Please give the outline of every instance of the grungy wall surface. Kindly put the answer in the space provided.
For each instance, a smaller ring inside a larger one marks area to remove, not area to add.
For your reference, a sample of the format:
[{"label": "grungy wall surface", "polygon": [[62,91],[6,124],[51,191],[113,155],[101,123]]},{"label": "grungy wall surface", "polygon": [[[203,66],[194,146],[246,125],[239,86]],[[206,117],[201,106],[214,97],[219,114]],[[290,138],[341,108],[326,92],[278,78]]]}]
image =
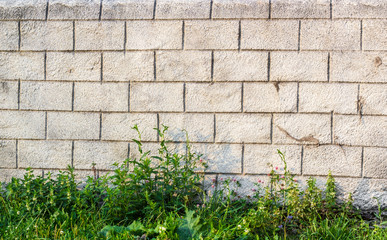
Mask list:
[{"label": "grungy wall surface", "polygon": [[[24,168],[31,167],[45,173],[72,165],[81,176],[89,174],[92,162],[102,171],[111,169],[111,164],[136,154],[136,147],[132,140],[137,134],[130,128],[135,124],[140,125],[146,149],[156,149],[159,138],[153,128],[165,125],[171,126],[167,137],[175,142],[171,146],[184,153],[184,137],[183,128],[188,131],[195,150],[204,154],[210,165],[207,174],[220,176],[237,175],[247,186],[257,179],[263,179],[269,171],[267,163],[282,167],[276,149],[285,152],[290,167],[300,181],[315,175],[323,184],[325,175],[331,170],[342,192],[353,192],[356,204],[366,209],[376,205],[375,196],[387,207],[387,1],[380,0],[112,0],[0,0],[0,181],[8,181],[11,176],[22,176]],[[249,187],[244,187],[245,194],[249,194]]]}]

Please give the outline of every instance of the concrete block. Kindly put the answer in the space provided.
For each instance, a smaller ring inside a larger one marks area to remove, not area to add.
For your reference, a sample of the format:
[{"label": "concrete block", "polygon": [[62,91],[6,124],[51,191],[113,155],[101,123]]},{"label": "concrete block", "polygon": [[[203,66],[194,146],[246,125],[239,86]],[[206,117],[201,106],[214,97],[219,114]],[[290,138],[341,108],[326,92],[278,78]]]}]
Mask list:
[{"label": "concrete block", "polygon": [[21,50],[73,50],[73,23],[70,21],[62,21],[58,22],[54,21],[28,21],[24,22],[21,22],[20,30],[21,38]]},{"label": "concrete block", "polygon": [[73,80],[92,81],[99,81],[101,72],[101,53],[87,52],[74,53],[68,52],[48,52],[47,55],[47,80],[65,80],[69,81]]},{"label": "concrete block", "polygon": [[24,168],[59,168],[63,169],[70,165],[71,167],[72,149],[72,141],[19,141],[18,150],[19,148],[18,157],[19,167]]},{"label": "concrete block", "polygon": [[263,52],[230,52],[214,52],[214,70],[213,77],[214,81],[267,81],[268,54]]},{"label": "concrete block", "polygon": [[174,112],[179,111],[183,111],[183,91],[184,91],[182,83],[134,83],[130,85],[130,107],[131,111],[147,111],[154,112],[161,111],[166,112],[170,111]]},{"label": "concrete block", "polygon": [[103,80],[106,81],[154,81],[154,53],[152,52],[140,51],[138,52],[127,52],[123,53],[119,52],[103,52]]},{"label": "concrete block", "polygon": [[314,81],[312,82],[321,81],[327,81],[328,58],[328,54],[323,52],[270,52],[270,80],[275,81]]},{"label": "concrete block", "polygon": [[330,112],[346,114],[356,114],[357,110],[358,84],[328,83],[300,83],[299,88],[299,112]]},{"label": "concrete block", "polygon": [[297,83],[284,83],[274,82],[272,83],[244,83],[243,100],[243,110],[246,112],[293,112],[297,111]]},{"label": "concrete block", "polygon": [[276,172],[281,173],[284,171],[284,164],[279,156],[277,151],[280,150],[285,156],[286,161],[288,169],[291,173],[296,174],[301,174],[301,146],[289,145],[261,145],[245,144],[244,151],[244,169],[246,173],[253,174],[266,174],[270,173],[272,169],[279,168]]},{"label": "concrete block", "polygon": [[23,53],[15,52],[2,52],[0,55],[0,79],[12,79],[35,80],[44,80],[44,53],[33,53],[21,52]]},{"label": "concrete block", "polygon": [[183,130],[187,130],[189,141],[196,142],[213,142],[214,138],[214,114],[199,114],[197,113],[193,114],[165,113],[160,115],[160,126],[164,125],[169,127],[166,136],[168,140],[183,142],[187,141],[186,136],[186,132]]},{"label": "concrete block", "polygon": [[[0,50],[18,50],[18,43],[19,39],[18,28],[18,23],[15,21],[1,21],[0,24]],[[0,12],[1,14],[1,6],[0,8]],[[0,14],[0,20],[2,15]]]},{"label": "concrete block", "polygon": [[300,49],[303,50],[360,50],[360,20],[333,20],[335,21],[327,20],[306,20],[301,22],[301,26]]},{"label": "concrete block", "polygon": [[16,168],[16,141],[14,140],[0,140],[0,160],[1,158],[0,164],[0,168]]},{"label": "concrete block", "polygon": [[102,4],[103,4],[102,11],[102,19],[152,19],[153,16],[154,0],[104,0]]},{"label": "concrete block", "polygon": [[342,115],[334,116],[334,122],[333,126],[334,132],[334,139],[335,143],[345,145],[372,146],[386,146],[387,142],[385,131],[387,128],[387,116],[356,116]]},{"label": "concrete block", "polygon": [[45,112],[15,111],[0,111],[0,138],[4,138],[29,139],[45,139]]},{"label": "concrete block", "polygon": [[322,144],[331,142],[331,118],[330,114],[274,114],[273,123],[273,143],[278,144]]},{"label": "concrete block", "polygon": [[361,153],[362,151],[360,147],[344,147],[336,145],[325,145],[323,146],[309,146],[305,147],[304,151],[303,166],[303,174],[310,175],[328,175],[330,170],[334,176],[346,176],[361,177]]},{"label": "concrete block", "polygon": [[364,149],[364,177],[366,177],[385,178],[387,175],[387,148],[371,148],[367,147],[365,148]]},{"label": "concrete block", "polygon": [[0,20],[7,20],[34,19],[34,20],[39,19],[44,20],[46,16],[46,10],[47,0],[16,0],[8,1],[10,0],[0,1]]},{"label": "concrete block", "polygon": [[364,114],[376,114],[387,115],[387,85],[385,84],[363,84],[365,85],[360,85],[359,100],[360,98],[359,104],[361,104],[361,112]]},{"label": "concrete block", "polygon": [[387,54],[382,52],[335,52],[331,54],[330,71],[330,77],[332,81],[343,82],[378,82],[385,83],[387,80],[387,65],[383,63],[387,61]]},{"label": "concrete block", "polygon": [[238,33],[239,25],[238,21],[216,20],[218,21],[202,20],[198,20],[194,21],[185,21],[185,28],[184,47],[187,49],[238,49]]},{"label": "concrete block", "polygon": [[99,139],[100,129],[100,114],[96,113],[90,113],[68,112],[47,112],[47,138],[50,139]]},{"label": "concrete block", "polygon": [[205,18],[209,18],[210,14],[210,8],[211,0],[198,0],[194,1],[188,0],[159,0],[156,2],[156,6],[155,19],[188,19]]},{"label": "concrete block", "polygon": [[205,83],[186,83],[186,111],[191,112],[241,112],[241,83],[213,83],[209,84]]},{"label": "concrete block", "polygon": [[11,182],[12,178],[22,178],[26,172],[24,169],[0,169],[0,182],[5,183]]},{"label": "concrete block", "polygon": [[387,2],[380,0],[332,0],[333,8],[333,12],[332,14],[334,18],[385,18],[387,9]]},{"label": "concrete block", "polygon": [[110,142],[88,141],[75,141],[74,144],[74,161],[73,159],[74,168],[79,169],[91,169],[94,162],[95,168],[100,169],[113,169],[112,165],[116,162],[121,163],[127,158],[128,152],[128,143],[122,142]]},{"label": "concrete block", "polygon": [[212,173],[242,173],[242,145],[238,144],[192,144],[192,148],[193,152],[197,152],[198,153],[203,154],[203,159],[207,162],[209,167],[205,172]]},{"label": "concrete block", "polygon": [[259,1],[253,0],[214,0],[213,2],[212,17],[215,18],[268,18],[269,14],[269,0],[257,0]]},{"label": "concrete block", "polygon": [[271,5],[271,18],[301,18],[303,19],[308,18],[330,18],[330,0],[276,0],[272,0]]},{"label": "concrete block", "polygon": [[100,6],[101,0],[50,0],[49,3],[48,15],[48,19],[98,19],[100,14]]},{"label": "concrete block", "polygon": [[211,81],[211,52],[207,51],[162,51],[156,53],[156,72],[157,80],[164,81]]},{"label": "concrete block", "polygon": [[125,29],[124,26],[124,22],[120,21],[76,21],[75,24],[75,49],[78,50],[124,50],[124,33]]},{"label": "concrete block", "polygon": [[0,81],[0,109],[18,109],[18,82],[14,81]]},{"label": "concrete block", "polygon": [[127,35],[126,48],[135,50],[142,49],[182,49],[182,21],[131,21],[127,23]]},{"label": "concrete block", "polygon": [[265,114],[216,114],[216,131],[215,140],[216,142],[239,143],[270,143],[271,121],[271,115],[269,114],[263,115]]},{"label": "concrete block", "polygon": [[20,91],[20,109],[46,110],[71,110],[72,106],[72,83],[54,82],[21,82]]},{"label": "concrete block", "polygon": [[133,139],[138,139],[138,135],[136,131],[132,127],[137,124],[142,136],[142,140],[147,141],[157,141],[157,132],[153,128],[157,127],[157,114],[143,113],[107,113],[102,115],[102,140],[118,140],[129,141]]},{"label": "concrete block", "polygon": [[129,85],[128,83],[75,83],[74,96],[74,110],[79,111],[128,111]]},{"label": "concrete block", "polygon": [[298,21],[294,20],[243,20],[241,23],[241,49],[252,49],[275,50],[298,50],[298,31],[299,25]]},{"label": "concrete block", "polygon": [[[363,23],[363,49],[366,50],[387,50],[387,20],[364,20]],[[387,10],[387,2],[386,4],[386,12]]]}]

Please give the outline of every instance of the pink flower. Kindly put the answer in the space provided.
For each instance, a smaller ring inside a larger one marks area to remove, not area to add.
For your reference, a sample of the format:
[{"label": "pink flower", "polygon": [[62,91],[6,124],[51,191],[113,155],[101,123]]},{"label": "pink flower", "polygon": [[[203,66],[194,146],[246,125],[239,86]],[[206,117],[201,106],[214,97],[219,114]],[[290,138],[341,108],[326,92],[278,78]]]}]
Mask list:
[{"label": "pink flower", "polygon": [[262,180],[258,179],[258,183],[261,183],[261,181]]},{"label": "pink flower", "polygon": [[278,170],[278,167],[275,167],[276,170]]},{"label": "pink flower", "polygon": [[223,178],[221,176],[220,180],[223,181]]},{"label": "pink flower", "polygon": [[235,183],[237,181],[234,177],[233,180]]},{"label": "pink flower", "polygon": [[280,178],[284,178],[283,174]]},{"label": "pink flower", "polygon": [[215,182],[217,180],[214,178],[213,177],[212,182]]},{"label": "pink flower", "polygon": [[252,188],[254,189],[250,189],[254,192],[256,192],[256,189]]},{"label": "pink flower", "polygon": [[213,185],[210,187],[214,188],[216,186]]},{"label": "pink flower", "polygon": [[201,159],[198,161],[201,163],[204,161]]}]

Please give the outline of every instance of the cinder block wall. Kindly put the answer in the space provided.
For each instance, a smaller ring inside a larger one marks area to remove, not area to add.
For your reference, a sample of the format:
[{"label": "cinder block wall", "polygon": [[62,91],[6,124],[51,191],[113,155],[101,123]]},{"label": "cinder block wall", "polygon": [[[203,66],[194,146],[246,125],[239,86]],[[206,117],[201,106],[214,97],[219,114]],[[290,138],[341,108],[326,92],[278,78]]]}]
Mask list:
[{"label": "cinder block wall", "polygon": [[275,149],[285,152],[290,167],[300,180],[315,175],[322,184],[324,177],[331,169],[342,192],[353,192],[356,204],[364,208],[375,206],[376,202],[372,197],[376,197],[387,207],[387,2],[382,0],[110,0],[6,0],[0,2],[0,181],[7,181],[12,176],[22,176],[24,168],[31,167],[44,174],[51,170],[64,169],[68,165],[75,167],[80,175],[89,174],[93,161],[100,171],[111,169],[111,164],[136,154],[136,145],[130,140],[137,135],[131,128],[135,123],[139,125],[147,149],[156,149],[159,138],[153,128],[164,124],[170,126],[168,138],[177,143],[171,145],[178,151],[184,151],[184,135],[180,129],[187,129],[195,150],[203,153],[210,165],[208,174],[222,176],[235,175],[248,185],[270,172],[267,163],[282,166]]}]

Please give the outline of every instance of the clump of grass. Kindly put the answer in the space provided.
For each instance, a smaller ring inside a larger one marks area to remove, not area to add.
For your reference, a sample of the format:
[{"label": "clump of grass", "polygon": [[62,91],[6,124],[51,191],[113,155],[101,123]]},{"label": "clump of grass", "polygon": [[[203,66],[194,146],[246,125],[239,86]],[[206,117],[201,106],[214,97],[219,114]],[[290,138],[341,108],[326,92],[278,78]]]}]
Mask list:
[{"label": "clump of grass", "polygon": [[85,182],[77,182],[73,167],[54,176],[49,173],[47,177],[35,176],[32,170],[28,168],[23,179],[12,178],[11,183],[0,185],[0,239],[184,239],[376,239],[387,239],[387,234],[380,208],[377,222],[371,223],[362,220],[361,215],[352,207],[352,197],[342,203],[338,204],[334,177],[328,174],[325,190],[318,189],[315,179],[309,178],[306,189],[302,190],[287,166],[284,153],[277,151],[284,165],[282,172],[273,166],[269,175],[269,181],[266,185],[261,181],[256,181],[252,197],[241,197],[238,193],[241,183],[235,178],[213,179],[210,187],[211,195],[204,191],[204,170],[208,166],[199,154],[194,153],[187,139],[185,153],[179,154],[169,150],[165,135],[168,128],[156,129],[160,137],[160,148],[155,156],[144,150],[139,129],[135,125],[139,138],[132,140],[137,143],[140,157],[127,159],[123,163],[114,165],[115,169],[111,175],[89,177]]}]

